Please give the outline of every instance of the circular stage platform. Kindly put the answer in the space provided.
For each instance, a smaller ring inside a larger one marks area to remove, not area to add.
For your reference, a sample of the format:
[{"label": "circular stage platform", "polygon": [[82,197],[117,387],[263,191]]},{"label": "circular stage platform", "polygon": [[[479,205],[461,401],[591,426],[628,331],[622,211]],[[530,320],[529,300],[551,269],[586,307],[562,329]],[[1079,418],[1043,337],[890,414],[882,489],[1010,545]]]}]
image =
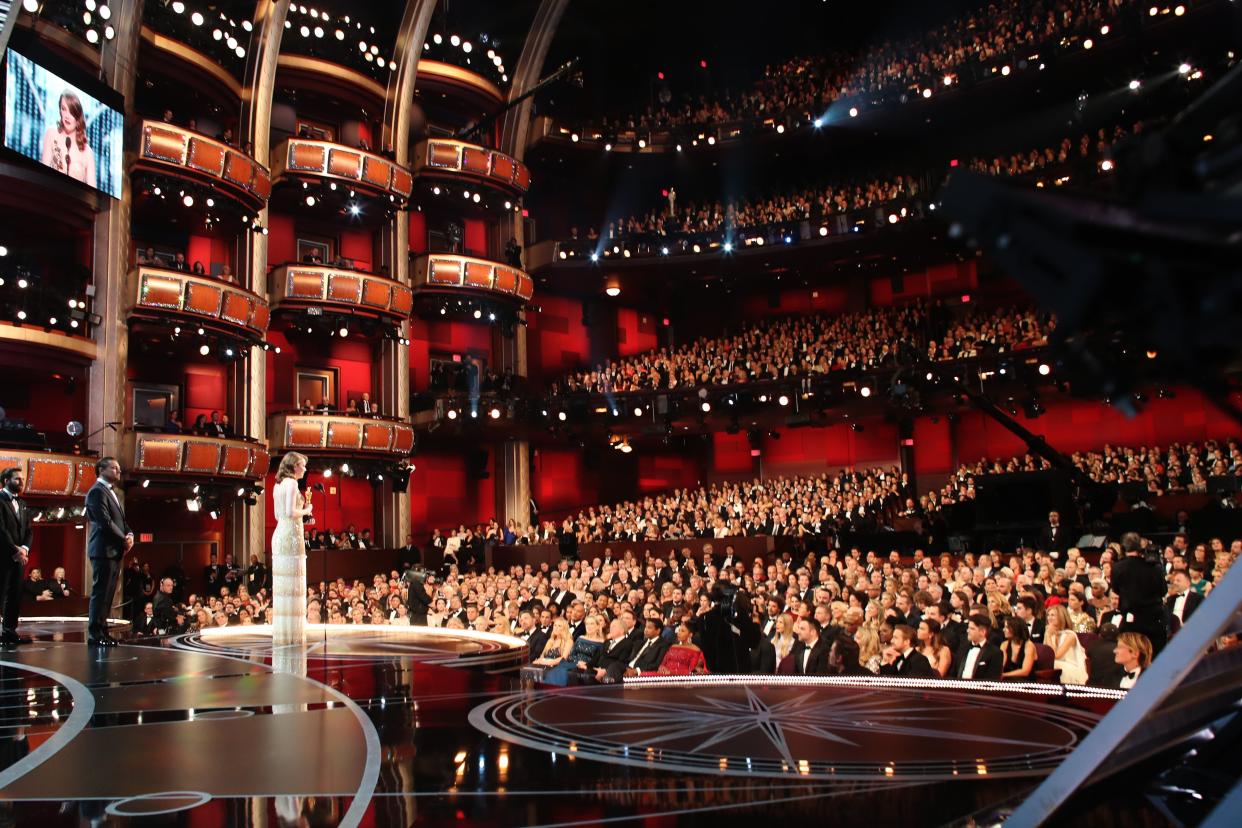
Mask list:
[{"label": "circular stage platform", "polygon": [[1084,690],[1071,693],[1054,686],[782,677],[655,677],[595,688],[522,688],[518,676],[496,672],[497,659],[521,656],[503,636],[422,628],[360,628],[312,629],[308,647],[293,673],[271,667],[271,641],[262,628],[227,628],[199,636],[101,649],[84,645],[82,622],[37,619],[20,628],[34,643],[0,650],[0,799],[16,824],[67,826],[114,817],[174,819],[213,825],[287,824],[400,826],[462,824],[557,826],[641,823],[652,819],[691,825],[732,824],[757,817],[839,825],[950,823],[1022,795],[1063,759],[1114,701],[1116,693]]},{"label": "circular stage platform", "polygon": [[[310,659],[363,660],[410,658],[422,664],[477,668],[496,672],[514,670],[527,661],[527,645],[516,637],[478,631],[414,626],[308,624],[306,628],[306,654]],[[247,658],[257,656],[270,657],[272,652],[272,631],[270,625],[214,627],[174,639],[174,647],[199,652]]]}]

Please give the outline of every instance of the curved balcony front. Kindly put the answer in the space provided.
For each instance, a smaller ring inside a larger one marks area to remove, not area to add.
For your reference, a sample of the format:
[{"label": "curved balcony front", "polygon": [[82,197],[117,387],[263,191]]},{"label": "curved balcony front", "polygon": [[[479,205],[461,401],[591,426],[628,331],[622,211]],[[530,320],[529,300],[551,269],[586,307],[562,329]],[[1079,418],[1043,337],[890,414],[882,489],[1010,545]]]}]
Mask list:
[{"label": "curved balcony front", "polygon": [[267,302],[257,295],[230,283],[181,271],[140,265],[137,269],[137,297],[130,316],[161,321],[178,321],[210,328],[223,334],[256,343],[264,339],[268,327],[270,310]]},{"label": "curved balcony front", "polygon": [[98,345],[88,337],[72,335],[54,328],[42,328],[27,324],[20,325],[6,322],[0,322],[0,346],[7,352],[30,353],[37,356],[36,352],[46,349],[58,352],[69,357],[75,362],[92,362],[98,355]]},{"label": "curved balcony front", "polygon": [[268,431],[274,452],[291,451],[319,453],[333,456],[370,458],[395,460],[410,455],[415,441],[413,428],[408,421],[368,416],[354,416],[335,414],[280,413],[269,416]]},{"label": "curved balcony front", "polygon": [[492,82],[478,73],[454,64],[421,57],[417,65],[417,90],[423,97],[434,99],[437,94],[458,99],[465,105],[488,111],[505,100],[504,92]]},{"label": "curved balcony front", "polygon": [[23,497],[34,499],[81,499],[95,482],[95,457],[85,457],[81,455],[14,449],[0,449],[0,468],[17,468],[22,471],[25,482]]},{"label": "curved balcony front", "polygon": [[222,478],[240,481],[257,481],[263,479],[268,472],[270,456],[265,444],[249,440],[218,438],[187,434],[127,431],[122,438],[122,449],[128,473],[164,479],[185,477],[202,478]]},{"label": "curved balcony front", "polygon": [[529,302],[533,295],[534,285],[532,278],[524,271],[518,268],[492,261],[454,254],[432,253],[419,256],[413,262],[413,284],[416,292],[437,292],[460,293],[515,301],[522,304]]},{"label": "curved balcony front", "polygon": [[274,268],[270,275],[270,293],[274,311],[304,310],[312,307],[330,311],[378,317],[398,324],[410,315],[412,304],[412,292],[410,288],[390,278],[370,273],[319,265],[290,263]]},{"label": "curved balcony front", "polygon": [[143,120],[141,127],[141,139],[133,171],[145,170],[206,185],[217,193],[229,196],[250,212],[256,212],[266,206],[271,190],[271,176],[268,169],[239,149],[185,128],[160,121]]},{"label": "curved balcony front", "polygon": [[272,179],[274,183],[286,180],[323,180],[343,183],[349,187],[379,197],[388,197],[393,201],[405,204],[413,188],[413,176],[409,170],[380,155],[365,150],[325,141],[289,137],[272,150]]},{"label": "curved balcony front", "polygon": [[420,178],[429,177],[468,181],[496,187],[507,193],[517,196],[525,194],[530,185],[530,169],[515,158],[493,149],[452,139],[433,138],[417,144],[412,155],[414,174]]}]

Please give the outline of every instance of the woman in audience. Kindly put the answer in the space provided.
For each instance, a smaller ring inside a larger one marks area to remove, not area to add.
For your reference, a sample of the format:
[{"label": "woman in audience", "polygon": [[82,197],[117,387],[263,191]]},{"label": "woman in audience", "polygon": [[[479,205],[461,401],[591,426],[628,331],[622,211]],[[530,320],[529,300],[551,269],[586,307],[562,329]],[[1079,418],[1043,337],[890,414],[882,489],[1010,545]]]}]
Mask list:
[{"label": "woman in audience", "polygon": [[[558,686],[567,686],[568,676],[572,671],[577,671],[579,662],[590,663],[603,644],[604,638],[601,632],[601,616],[593,614],[586,617],[584,621],[585,631],[583,635],[573,641],[571,649],[561,660],[553,664],[546,670],[542,679],[543,683]],[[557,619],[553,626],[553,634],[549,641],[549,645],[545,649],[544,657],[533,662],[540,665],[548,655],[549,649],[556,640],[558,625],[563,626],[566,635],[570,634],[568,624],[562,619]]]},{"label": "woman in audience", "polygon": [[1085,588],[1076,583],[1072,585],[1068,593],[1068,613],[1070,621],[1070,628],[1079,633],[1095,633],[1097,625],[1086,599]]},{"label": "woman in audience", "polygon": [[573,647],[574,643],[568,624],[564,618],[558,618],[554,621],[551,634],[540,658],[535,659],[532,663],[538,666],[551,667],[568,657]]},{"label": "woman in audience", "polygon": [[788,613],[781,613],[776,619],[776,633],[772,640],[775,650],[775,658],[778,668],[782,661],[789,655],[797,641],[793,631],[794,623],[793,617]]},{"label": "woman in audience", "polygon": [[882,649],[879,634],[875,628],[868,626],[861,626],[855,635],[855,640],[859,647],[859,664],[874,675],[878,675],[882,661],[881,654]]},{"label": "woman in audience", "polygon": [[1005,641],[1002,650],[1003,657],[1002,678],[1013,680],[1029,680],[1033,678],[1037,654],[1035,645],[1030,639],[1030,632],[1026,622],[1012,615],[1007,615],[1004,620]]},{"label": "woman in audience", "polygon": [[1087,684],[1086,654],[1073,628],[1069,613],[1065,606],[1057,604],[1047,608],[1046,618],[1045,643],[1054,650],[1055,658],[1054,666],[1061,670],[1060,681],[1064,684]]},{"label": "woman in audience", "polygon": [[659,673],[669,675],[686,675],[706,673],[707,669],[703,651],[692,641],[698,630],[698,621],[693,618],[686,618],[676,627],[676,643],[669,647],[658,669]]},{"label": "woman in audience", "polygon": [[944,644],[941,635],[941,624],[935,619],[925,618],[920,621],[917,631],[918,651],[925,656],[932,667],[942,677],[947,676],[949,671],[952,659],[952,654],[948,646]]}]

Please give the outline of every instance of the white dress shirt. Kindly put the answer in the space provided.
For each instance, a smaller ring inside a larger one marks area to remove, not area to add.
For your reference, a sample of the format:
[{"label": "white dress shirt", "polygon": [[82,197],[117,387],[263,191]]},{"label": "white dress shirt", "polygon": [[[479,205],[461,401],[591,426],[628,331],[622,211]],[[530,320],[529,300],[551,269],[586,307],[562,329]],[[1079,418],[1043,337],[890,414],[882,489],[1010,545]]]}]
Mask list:
[{"label": "white dress shirt", "polygon": [[982,645],[973,645],[972,643],[963,666],[962,675],[962,679],[973,679],[973,677],[978,659],[981,653]]},{"label": "white dress shirt", "polygon": [[1120,689],[1129,689],[1134,686],[1142,672],[1142,667],[1134,669],[1133,673],[1125,673],[1122,677],[1119,685]]}]

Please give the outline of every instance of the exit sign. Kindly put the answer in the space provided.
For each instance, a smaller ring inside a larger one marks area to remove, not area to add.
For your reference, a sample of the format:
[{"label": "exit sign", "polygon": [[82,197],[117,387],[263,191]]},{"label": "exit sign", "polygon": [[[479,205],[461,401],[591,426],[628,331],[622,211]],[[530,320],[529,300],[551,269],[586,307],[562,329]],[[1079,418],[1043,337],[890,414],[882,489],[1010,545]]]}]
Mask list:
[{"label": "exit sign", "polygon": [[139,536],[139,541],[143,543],[152,543],[154,538],[153,533],[141,533]]}]

